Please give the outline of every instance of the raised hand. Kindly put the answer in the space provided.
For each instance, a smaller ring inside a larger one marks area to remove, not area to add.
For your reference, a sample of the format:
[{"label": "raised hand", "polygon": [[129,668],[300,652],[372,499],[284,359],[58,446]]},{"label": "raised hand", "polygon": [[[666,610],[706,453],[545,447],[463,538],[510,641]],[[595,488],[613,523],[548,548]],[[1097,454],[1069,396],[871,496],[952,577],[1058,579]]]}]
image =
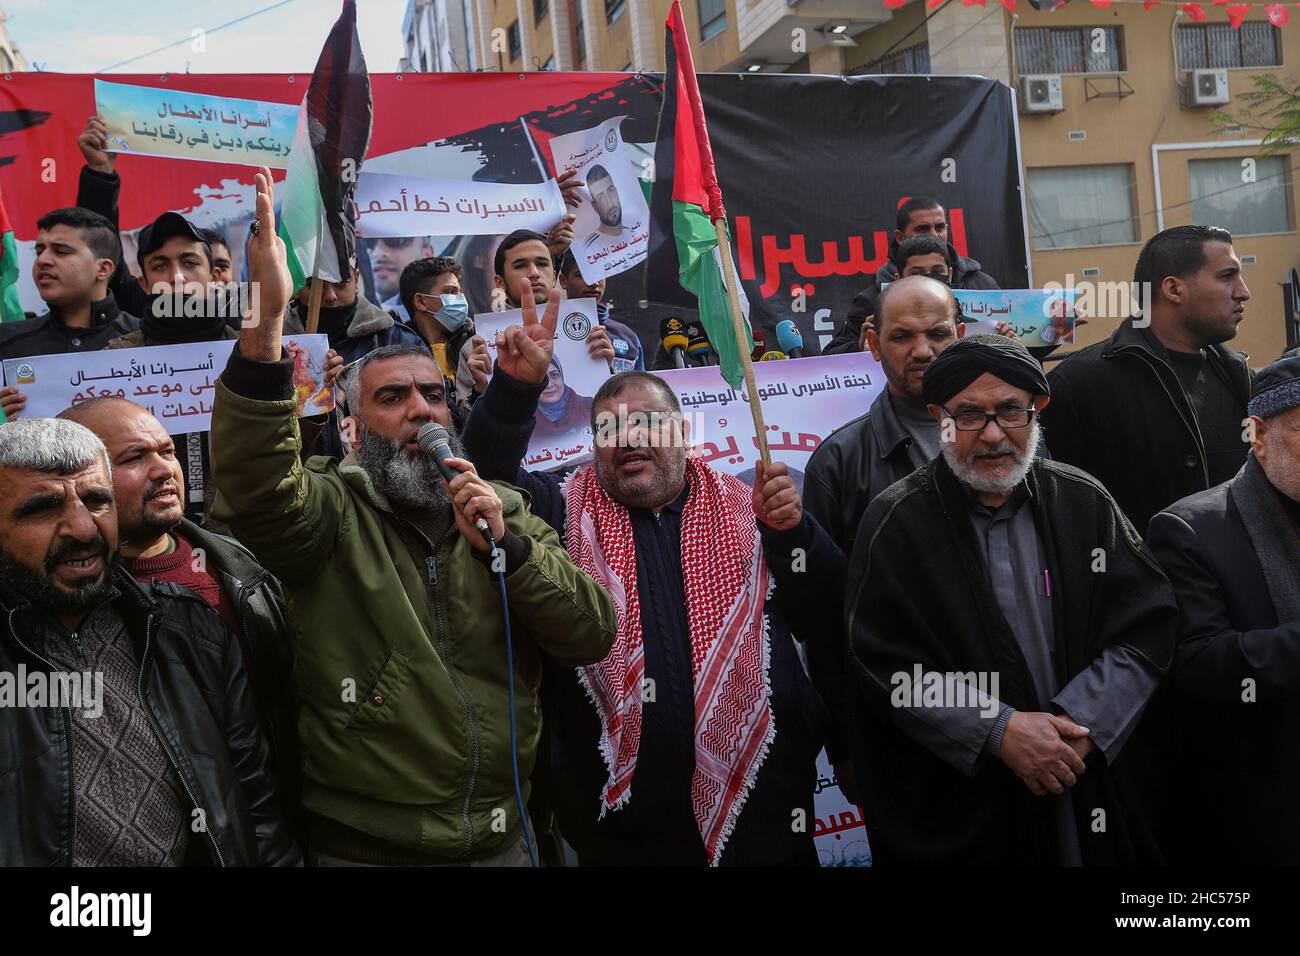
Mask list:
[{"label": "raised hand", "polygon": [[90,168],[103,173],[113,173],[115,168],[115,155],[107,151],[108,142],[106,122],[96,114],[88,118],[87,125],[78,138],[78,145],[87,164]]},{"label": "raised hand", "polygon": [[467,365],[473,378],[473,387],[475,392],[481,394],[485,391],[491,372],[492,361],[485,339],[480,336],[474,336],[471,340],[472,348],[467,360]]},{"label": "raised hand", "polygon": [[252,290],[252,311],[245,317],[239,344],[241,354],[252,361],[274,361],[279,360],[284,312],[293,290],[284,242],[276,235],[273,179],[269,168],[263,167],[255,174],[257,235],[250,235],[246,248],[246,258]]},{"label": "raised hand", "polygon": [[574,237],[574,224],[576,217],[572,214],[566,214],[551,231],[547,238],[547,246],[553,257],[557,261],[562,258],[569,248]]},{"label": "raised hand", "polygon": [[551,289],[543,315],[538,319],[531,286],[527,278],[520,278],[521,326],[510,326],[497,336],[497,364],[503,372],[516,380],[530,384],[540,384],[546,380],[553,351],[561,298],[559,289]]},{"label": "raised hand", "polygon": [[580,189],[586,184],[577,178],[577,170],[571,167],[562,172],[555,180],[560,189],[566,205],[570,207],[577,207],[584,200]]}]

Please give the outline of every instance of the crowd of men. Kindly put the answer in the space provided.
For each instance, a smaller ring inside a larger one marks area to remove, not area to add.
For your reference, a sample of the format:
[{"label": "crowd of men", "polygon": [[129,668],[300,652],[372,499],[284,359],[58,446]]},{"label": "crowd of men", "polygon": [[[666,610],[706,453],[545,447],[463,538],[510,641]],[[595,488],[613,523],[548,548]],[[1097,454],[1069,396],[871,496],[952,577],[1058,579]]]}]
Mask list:
[{"label": "crowd of men", "polygon": [[[230,316],[230,242],[168,211],[139,233],[136,276],[125,265],[115,209],[121,185],[96,117],[79,139],[85,158],[77,204],[39,219],[33,278],[47,313],[0,327],[0,358],[233,339],[207,432],[172,436],[148,410],[122,397],[91,398],[47,419],[29,417],[20,387],[0,390],[0,675],[82,676],[80,698],[23,707],[1,696],[0,863],[92,865],[814,865],[816,756],[826,748],[842,792],[861,806],[875,864],[1300,863],[1300,772],[1287,752],[1300,698],[1300,354],[1254,365],[1229,346],[1250,296],[1228,232],[1203,225],[1168,228],[1144,245],[1134,271],[1145,301],[1108,339],[1045,367],[1009,330],[968,336],[952,287],[995,288],[994,280],[948,243],[945,209],[931,198],[902,203],[890,253],[826,351],[869,350],[887,379],[871,407],[820,444],[798,486],[785,462],[759,463],[751,486],[696,457],[675,391],[648,368],[643,345],[568,255],[572,214],[546,234],[517,230],[472,263],[437,254],[426,239],[384,240],[372,260],[376,303],[363,294],[361,270],[322,289],[317,329],[329,339],[335,415],[296,419],[291,335],[309,323],[309,288],[292,288],[269,169],[256,175],[256,217],[243,254],[253,305]],[[586,345],[613,373],[579,414],[597,435],[593,462],[563,475],[522,469],[533,430],[569,415],[552,343],[563,296],[596,298],[599,318]],[[484,260],[502,305],[522,315],[489,346],[473,327],[467,288],[485,286]]]}]

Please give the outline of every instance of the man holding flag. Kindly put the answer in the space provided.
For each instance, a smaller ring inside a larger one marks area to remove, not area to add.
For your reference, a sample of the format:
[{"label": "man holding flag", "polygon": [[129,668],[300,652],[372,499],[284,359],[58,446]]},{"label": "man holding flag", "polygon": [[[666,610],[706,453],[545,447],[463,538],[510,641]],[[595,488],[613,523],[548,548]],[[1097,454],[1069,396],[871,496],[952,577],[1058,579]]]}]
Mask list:
[{"label": "man holding flag", "polygon": [[[549,745],[549,795],[564,835],[584,865],[815,865],[813,793],[826,713],[799,660],[794,641],[832,624],[843,595],[844,556],[803,508],[785,464],[759,461],[753,489],[690,454],[690,433],[673,390],[654,374],[626,370],[607,379],[592,401],[595,461],[567,478],[520,470],[547,375],[559,308],[559,292],[553,290],[541,319],[521,282],[523,323],[498,336],[497,369],[467,422],[464,445],[485,477],[511,480],[530,493],[535,513],[563,535],[573,561],[607,589],[619,613],[615,647],[603,662],[581,668],[549,660],[542,687]],[[679,265],[680,282],[698,295],[700,311],[733,385],[753,375],[733,287],[729,311],[722,264],[730,265],[722,207],[679,8],[675,3],[669,21],[669,72],[658,150],[674,153],[673,161],[659,164],[658,190],[673,197],[671,255]]]}]

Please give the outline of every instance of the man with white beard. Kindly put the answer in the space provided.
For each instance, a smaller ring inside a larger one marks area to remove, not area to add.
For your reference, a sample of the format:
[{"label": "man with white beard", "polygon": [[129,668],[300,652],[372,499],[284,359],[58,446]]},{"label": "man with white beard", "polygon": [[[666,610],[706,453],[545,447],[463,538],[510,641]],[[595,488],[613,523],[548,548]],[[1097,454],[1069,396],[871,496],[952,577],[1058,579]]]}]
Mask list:
[{"label": "man with white beard", "polygon": [[1180,795],[1172,810],[1171,847],[1184,846],[1198,864],[1285,866],[1300,864],[1300,819],[1294,810],[1300,798],[1300,769],[1292,755],[1300,718],[1300,475],[1300,355],[1277,361],[1256,376],[1248,408],[1251,451],[1241,471],[1231,480],[1178,501],[1153,517],[1146,534],[1152,551],[1172,580],[1180,608],[1180,630],[1172,681],[1183,723],[1177,762]]},{"label": "man with white beard", "polygon": [[1047,379],[1024,345],[999,336],[978,334],[954,343],[928,366],[922,381],[925,402],[940,427],[942,455],[881,493],[869,506],[859,530],[848,573],[849,695],[860,795],[877,864],[1077,865],[1137,863],[1156,859],[1157,851],[1135,806],[1131,778],[1121,755],[1172,656],[1178,615],[1172,589],[1107,491],[1094,478],[1072,467],[1035,458],[1040,429],[1035,419],[1050,400]]}]

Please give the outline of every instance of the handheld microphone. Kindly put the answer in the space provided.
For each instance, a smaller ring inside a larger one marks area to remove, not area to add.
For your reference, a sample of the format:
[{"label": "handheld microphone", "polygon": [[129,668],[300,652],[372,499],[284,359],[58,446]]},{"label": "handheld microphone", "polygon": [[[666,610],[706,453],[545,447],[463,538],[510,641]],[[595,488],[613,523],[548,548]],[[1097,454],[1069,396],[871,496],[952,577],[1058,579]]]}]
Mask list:
[{"label": "handheld microphone", "polygon": [[776,331],[779,348],[789,357],[796,359],[802,357],[803,347],[802,335],[793,320],[785,319],[777,324]]},{"label": "handheld microphone", "polygon": [[693,323],[686,328],[688,340],[687,355],[693,360],[698,360],[701,365],[711,365],[710,357],[713,353],[713,348],[702,325],[698,323]]},{"label": "handheld microphone", "polygon": [[768,351],[767,341],[764,331],[757,329],[752,329],[752,338],[754,342],[754,346],[751,356],[751,361],[759,361],[764,353]]},{"label": "handheld microphone", "polygon": [[[445,479],[450,483],[461,471],[448,463],[447,459],[454,457],[449,442],[448,430],[436,423],[430,422],[422,425],[417,434],[417,440],[420,450],[434,459],[435,464]],[[490,546],[496,546],[488,524],[482,516],[475,518],[474,524]]]},{"label": "handheld microphone", "polygon": [[684,325],[680,319],[676,317],[664,318],[660,326],[661,342],[664,349],[671,357],[675,368],[686,368],[685,353],[689,346],[689,340],[684,330]]},{"label": "handheld microphone", "polygon": [[770,350],[765,352],[759,357],[759,361],[771,361],[788,359],[788,357],[785,353],[779,350]]}]

